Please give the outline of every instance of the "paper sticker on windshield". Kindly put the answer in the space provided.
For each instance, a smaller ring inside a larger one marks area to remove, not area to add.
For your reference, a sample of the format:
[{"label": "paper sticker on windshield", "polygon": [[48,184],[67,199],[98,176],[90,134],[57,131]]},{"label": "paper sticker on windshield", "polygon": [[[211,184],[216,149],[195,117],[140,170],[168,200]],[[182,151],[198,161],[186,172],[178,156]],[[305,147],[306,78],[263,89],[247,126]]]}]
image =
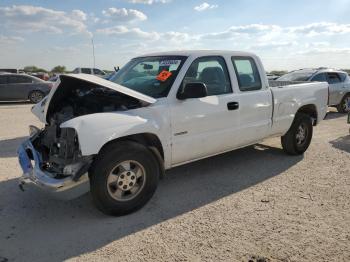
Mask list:
[{"label": "paper sticker on windshield", "polygon": [[155,78],[158,80],[162,82],[165,82],[172,74],[172,73],[166,70],[164,70]]},{"label": "paper sticker on windshield", "polygon": [[162,60],[164,61],[160,61],[160,66],[164,66],[179,65],[181,61],[182,60]]}]

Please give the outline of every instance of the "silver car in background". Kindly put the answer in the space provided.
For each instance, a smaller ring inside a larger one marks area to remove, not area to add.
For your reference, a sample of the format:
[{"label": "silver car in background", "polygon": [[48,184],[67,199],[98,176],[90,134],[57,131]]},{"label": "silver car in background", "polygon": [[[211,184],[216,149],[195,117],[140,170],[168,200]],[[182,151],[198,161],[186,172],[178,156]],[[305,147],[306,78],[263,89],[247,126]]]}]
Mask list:
[{"label": "silver car in background", "polygon": [[53,83],[48,82],[32,76],[24,74],[16,74],[7,73],[3,74],[0,74],[0,101],[18,101],[29,100],[33,103],[37,103],[41,101],[50,91]]},{"label": "silver car in background", "polygon": [[279,81],[308,81],[329,82],[329,105],[337,108],[338,112],[345,113],[350,112],[350,78],[348,74],[343,71],[326,68],[321,68],[317,69],[303,69],[290,72],[277,79]]}]

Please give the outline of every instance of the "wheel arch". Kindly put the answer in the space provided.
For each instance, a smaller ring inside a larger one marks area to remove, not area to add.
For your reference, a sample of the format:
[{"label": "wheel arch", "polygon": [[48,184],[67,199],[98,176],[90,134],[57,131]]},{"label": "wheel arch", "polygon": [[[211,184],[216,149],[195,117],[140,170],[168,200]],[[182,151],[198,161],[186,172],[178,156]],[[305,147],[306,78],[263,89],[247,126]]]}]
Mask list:
[{"label": "wheel arch", "polygon": [[160,139],[159,138],[156,134],[152,133],[137,133],[139,134],[135,134],[119,137],[115,139],[109,141],[102,146],[98,154],[108,146],[112,144],[114,144],[120,142],[130,141],[142,144],[150,150],[156,158],[159,164],[161,177],[163,177],[165,172],[164,159],[165,161],[164,149]]},{"label": "wheel arch", "polygon": [[342,103],[343,100],[348,96],[350,96],[350,91],[348,91],[348,92],[344,94],[342,98],[340,103]]},{"label": "wheel arch", "polygon": [[302,105],[304,106],[300,107],[296,113],[296,114],[301,113],[305,114],[311,117],[313,121],[312,121],[314,126],[316,126],[318,122],[318,113],[316,105],[312,104],[308,104],[306,105]]}]

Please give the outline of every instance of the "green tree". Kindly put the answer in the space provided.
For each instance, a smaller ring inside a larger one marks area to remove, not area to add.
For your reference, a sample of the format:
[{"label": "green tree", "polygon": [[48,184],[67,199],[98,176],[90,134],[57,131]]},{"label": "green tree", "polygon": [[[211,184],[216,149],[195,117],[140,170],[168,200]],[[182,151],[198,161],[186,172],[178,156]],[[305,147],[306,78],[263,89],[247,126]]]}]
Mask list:
[{"label": "green tree", "polygon": [[39,68],[35,66],[25,66],[23,70],[27,73],[34,73],[43,72],[47,73],[47,71],[45,69]]},{"label": "green tree", "polygon": [[61,66],[59,65],[55,67],[51,70],[51,72],[56,73],[64,73],[66,72],[66,68],[65,66]]}]

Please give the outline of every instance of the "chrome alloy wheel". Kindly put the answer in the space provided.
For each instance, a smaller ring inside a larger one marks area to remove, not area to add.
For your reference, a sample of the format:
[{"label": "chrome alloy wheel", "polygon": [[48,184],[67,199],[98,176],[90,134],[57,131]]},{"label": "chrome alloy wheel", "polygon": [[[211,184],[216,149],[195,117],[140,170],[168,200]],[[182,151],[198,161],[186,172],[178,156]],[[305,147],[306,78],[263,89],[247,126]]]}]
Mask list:
[{"label": "chrome alloy wheel", "polygon": [[303,123],[301,123],[297,130],[296,137],[296,142],[298,146],[302,146],[306,141],[306,139],[308,135],[308,130],[307,126]]},{"label": "chrome alloy wheel", "polygon": [[140,193],[143,188],[145,184],[146,178],[146,173],[144,167],[139,163],[135,161],[131,160],[127,160],[120,163],[115,166],[110,173],[107,179],[107,188],[110,196],[116,200],[121,201],[128,201],[136,197]]},{"label": "chrome alloy wheel", "polygon": [[35,103],[37,103],[41,101],[44,97],[42,93],[37,91],[35,91],[31,93],[30,96],[30,100]]}]

